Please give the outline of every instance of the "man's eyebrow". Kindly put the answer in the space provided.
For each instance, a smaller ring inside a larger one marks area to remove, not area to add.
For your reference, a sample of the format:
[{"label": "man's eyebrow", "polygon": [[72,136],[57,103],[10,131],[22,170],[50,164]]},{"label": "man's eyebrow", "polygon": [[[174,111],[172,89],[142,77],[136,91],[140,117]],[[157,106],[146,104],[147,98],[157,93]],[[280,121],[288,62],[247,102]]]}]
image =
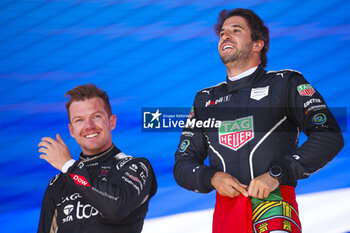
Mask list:
[{"label": "man's eyebrow", "polygon": [[[100,114],[103,114],[103,111],[99,110],[94,112],[90,115]],[[73,116],[72,119],[73,120],[76,118],[83,118],[83,116],[79,115],[75,116]]]},{"label": "man's eyebrow", "polygon": [[[244,31],[244,27],[238,24],[234,24],[229,26],[227,26],[233,28],[237,27],[243,29]],[[221,32],[225,29],[222,27],[220,31]]]},{"label": "man's eyebrow", "polygon": [[82,116],[77,115],[79,116],[74,116],[71,118],[71,122],[72,121],[77,118],[82,118]]}]

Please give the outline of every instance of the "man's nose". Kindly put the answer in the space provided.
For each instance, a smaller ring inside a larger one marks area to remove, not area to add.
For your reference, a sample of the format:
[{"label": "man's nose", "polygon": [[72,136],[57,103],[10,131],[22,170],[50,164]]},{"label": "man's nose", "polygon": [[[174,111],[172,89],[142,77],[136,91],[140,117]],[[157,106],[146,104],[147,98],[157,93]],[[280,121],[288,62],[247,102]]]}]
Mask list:
[{"label": "man's nose", "polygon": [[233,39],[232,38],[231,33],[227,31],[225,31],[222,36],[222,40],[224,41]]},{"label": "man's nose", "polygon": [[94,121],[91,119],[87,119],[85,127],[94,127],[95,125]]}]

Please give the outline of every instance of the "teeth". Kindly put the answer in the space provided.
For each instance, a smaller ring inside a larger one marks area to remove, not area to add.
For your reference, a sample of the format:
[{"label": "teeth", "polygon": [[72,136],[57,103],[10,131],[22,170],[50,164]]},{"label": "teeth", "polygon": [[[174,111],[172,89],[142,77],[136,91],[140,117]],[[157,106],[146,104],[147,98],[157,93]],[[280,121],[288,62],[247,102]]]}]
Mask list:
[{"label": "teeth", "polygon": [[232,48],[234,47],[230,45],[226,45],[222,48],[225,50],[226,49]]},{"label": "teeth", "polygon": [[87,138],[92,138],[97,136],[99,134],[97,133],[88,135],[84,136]]}]

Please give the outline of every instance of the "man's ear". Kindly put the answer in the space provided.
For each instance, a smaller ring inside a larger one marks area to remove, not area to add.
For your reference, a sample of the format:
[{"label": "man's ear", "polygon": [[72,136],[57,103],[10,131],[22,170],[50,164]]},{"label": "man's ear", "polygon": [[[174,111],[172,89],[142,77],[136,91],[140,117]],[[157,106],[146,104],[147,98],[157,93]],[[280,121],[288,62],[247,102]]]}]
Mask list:
[{"label": "man's ear", "polygon": [[69,123],[68,125],[70,133],[70,134],[74,139],[73,132],[73,126]]},{"label": "man's ear", "polygon": [[112,131],[116,126],[117,119],[116,115],[112,114],[110,117],[110,125]]},{"label": "man's ear", "polygon": [[253,51],[255,52],[259,52],[263,49],[264,45],[265,44],[263,40],[258,40],[254,42],[253,43]]}]

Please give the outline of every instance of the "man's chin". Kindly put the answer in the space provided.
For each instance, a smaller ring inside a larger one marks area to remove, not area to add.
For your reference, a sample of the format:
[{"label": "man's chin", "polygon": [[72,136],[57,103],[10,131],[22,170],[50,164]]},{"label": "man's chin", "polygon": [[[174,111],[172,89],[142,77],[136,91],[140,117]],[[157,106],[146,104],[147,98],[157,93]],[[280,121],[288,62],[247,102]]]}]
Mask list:
[{"label": "man's chin", "polygon": [[224,64],[226,65],[227,64],[235,62],[237,60],[236,57],[231,55],[232,56],[220,56],[221,59],[223,63]]}]

